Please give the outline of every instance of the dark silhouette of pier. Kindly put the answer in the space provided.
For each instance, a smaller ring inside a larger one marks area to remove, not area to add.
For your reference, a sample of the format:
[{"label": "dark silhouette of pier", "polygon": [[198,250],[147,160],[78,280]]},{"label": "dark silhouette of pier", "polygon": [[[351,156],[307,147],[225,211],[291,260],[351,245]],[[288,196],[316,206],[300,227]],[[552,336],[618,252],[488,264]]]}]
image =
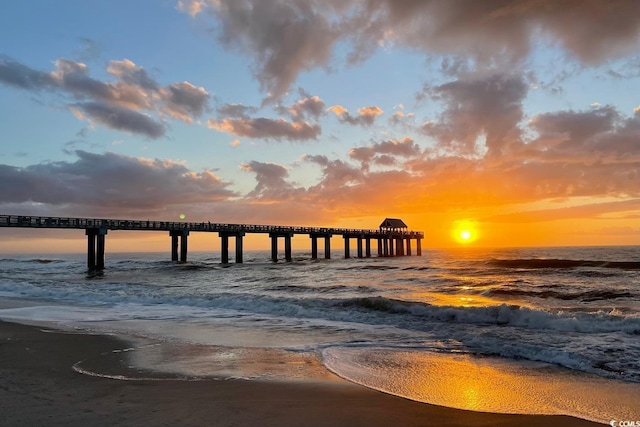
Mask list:
[{"label": "dark silhouette of pier", "polygon": [[276,263],[278,259],[278,239],[284,239],[286,261],[292,261],[291,240],[295,234],[309,235],[311,241],[311,251],[312,259],[318,259],[318,239],[324,239],[324,258],[329,259],[331,255],[331,237],[338,235],[343,236],[345,258],[350,258],[350,240],[356,240],[357,258],[372,257],[371,240],[377,240],[377,257],[412,256],[411,240],[416,240],[416,255],[422,256],[421,242],[425,233],[417,231],[409,231],[402,220],[390,218],[385,219],[378,229],[359,229],[237,224],[229,224],[206,222],[186,222],[139,220],[77,218],[8,215],[0,215],[0,227],[12,227],[42,229],[84,229],[87,237],[87,265],[90,270],[102,270],[105,266],[105,244],[106,236],[110,230],[143,231],[168,231],[171,239],[171,260],[183,263],[187,261],[188,247],[188,236],[193,232],[216,232],[221,240],[221,262],[225,264],[229,263],[229,238],[235,239],[235,263],[243,263],[243,237],[248,233],[258,233],[267,234],[271,239],[271,258]]}]

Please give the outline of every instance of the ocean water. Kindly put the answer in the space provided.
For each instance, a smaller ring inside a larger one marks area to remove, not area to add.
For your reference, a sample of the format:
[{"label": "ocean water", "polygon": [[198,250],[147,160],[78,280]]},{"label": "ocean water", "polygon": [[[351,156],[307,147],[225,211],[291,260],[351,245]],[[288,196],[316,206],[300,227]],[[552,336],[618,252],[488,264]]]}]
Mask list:
[{"label": "ocean water", "polygon": [[[93,332],[123,334],[142,340],[126,350],[128,363],[190,378],[208,377],[289,380],[326,377],[327,370],[358,384],[416,400],[467,409],[519,413],[562,413],[599,421],[640,419],[640,247],[615,247],[425,250],[422,257],[342,259],[337,251],[331,260],[311,260],[308,252],[295,253],[293,262],[271,263],[269,251],[246,252],[244,264],[220,265],[219,254],[191,252],[189,264],[173,264],[166,253],[108,254],[104,274],[87,275],[84,255],[0,256],[0,298],[11,303],[0,309],[0,319],[54,325],[60,328]],[[88,365],[77,367],[80,372],[102,375]]]}]

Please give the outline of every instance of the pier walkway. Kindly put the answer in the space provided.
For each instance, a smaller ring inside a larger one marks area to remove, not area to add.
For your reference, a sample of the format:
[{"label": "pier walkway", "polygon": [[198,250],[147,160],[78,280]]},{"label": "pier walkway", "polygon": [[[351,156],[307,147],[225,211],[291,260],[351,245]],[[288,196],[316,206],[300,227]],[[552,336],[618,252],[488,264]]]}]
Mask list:
[{"label": "pier walkway", "polygon": [[350,241],[355,238],[358,258],[371,257],[371,240],[377,240],[377,256],[408,256],[412,254],[411,240],[416,240],[416,255],[422,256],[421,243],[425,233],[417,231],[407,231],[401,228],[359,229],[238,224],[229,224],[206,222],[186,222],[139,220],[76,218],[8,215],[0,215],[0,227],[14,227],[40,229],[84,229],[87,237],[87,265],[90,270],[104,270],[105,240],[108,231],[122,230],[127,231],[167,231],[171,239],[171,257],[172,261],[187,262],[188,237],[191,232],[210,232],[217,233],[221,240],[221,262],[225,264],[229,263],[229,237],[235,238],[235,263],[243,263],[243,237],[248,233],[257,233],[268,234],[271,239],[271,258],[276,263],[278,259],[278,238],[284,239],[286,260],[291,262],[291,238],[297,234],[309,235],[311,242],[312,259],[318,258],[318,239],[324,239],[324,258],[329,259],[331,255],[330,237],[340,235],[344,238],[344,258],[350,258]]}]

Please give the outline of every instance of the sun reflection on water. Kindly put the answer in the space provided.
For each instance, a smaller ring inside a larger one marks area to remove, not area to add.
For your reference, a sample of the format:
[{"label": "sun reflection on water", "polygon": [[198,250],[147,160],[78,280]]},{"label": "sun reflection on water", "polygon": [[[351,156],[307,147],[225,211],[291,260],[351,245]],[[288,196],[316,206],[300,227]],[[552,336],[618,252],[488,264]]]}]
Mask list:
[{"label": "sun reflection on water", "polygon": [[509,363],[493,358],[480,358],[458,354],[444,354],[422,351],[379,349],[336,349],[324,350],[325,363],[328,368],[342,377],[375,389],[411,399],[448,407],[487,412],[524,414],[571,415],[596,421],[607,421],[613,417],[632,417],[637,415],[637,397],[640,393],[640,385],[603,379],[594,375],[582,374],[538,362]]}]

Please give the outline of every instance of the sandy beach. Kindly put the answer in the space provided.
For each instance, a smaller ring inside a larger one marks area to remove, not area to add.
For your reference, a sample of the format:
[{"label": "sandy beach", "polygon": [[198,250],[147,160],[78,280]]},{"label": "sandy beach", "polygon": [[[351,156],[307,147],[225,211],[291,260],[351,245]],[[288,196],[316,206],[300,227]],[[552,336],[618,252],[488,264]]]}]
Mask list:
[{"label": "sandy beach", "polygon": [[525,426],[586,426],[599,424],[565,416],[528,416],[481,413],[451,409],[415,402],[378,392],[340,380],[322,382],[292,383],[235,380],[227,381],[212,380],[194,381],[168,380],[116,380],[80,374],[71,368],[76,362],[124,348],[126,343],[112,336],[72,334],[0,321],[0,426],[60,425],[71,426],[123,426],[138,425],[157,426],[168,425],[195,426],[207,425],[226,426]]}]

